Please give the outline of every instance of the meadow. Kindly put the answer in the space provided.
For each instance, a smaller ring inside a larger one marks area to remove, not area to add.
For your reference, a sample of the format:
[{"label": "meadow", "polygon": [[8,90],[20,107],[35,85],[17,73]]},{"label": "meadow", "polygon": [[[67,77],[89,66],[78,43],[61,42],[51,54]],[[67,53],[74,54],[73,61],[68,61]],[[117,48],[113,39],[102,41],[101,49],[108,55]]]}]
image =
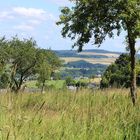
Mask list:
[{"label": "meadow", "polygon": [[[65,81],[66,80],[46,80],[46,81],[45,85],[52,88],[57,89],[62,89],[64,85]],[[35,80],[31,80],[33,81],[29,81],[25,83],[28,88],[38,88],[37,83],[39,83]]]},{"label": "meadow", "polygon": [[130,91],[123,89],[94,90],[84,89],[75,93],[65,90],[52,90],[48,91],[44,94],[31,94],[27,93],[13,94],[9,93],[0,95],[0,140],[140,140],[140,95],[138,95],[137,103],[135,107],[132,105],[131,100],[128,94]]}]

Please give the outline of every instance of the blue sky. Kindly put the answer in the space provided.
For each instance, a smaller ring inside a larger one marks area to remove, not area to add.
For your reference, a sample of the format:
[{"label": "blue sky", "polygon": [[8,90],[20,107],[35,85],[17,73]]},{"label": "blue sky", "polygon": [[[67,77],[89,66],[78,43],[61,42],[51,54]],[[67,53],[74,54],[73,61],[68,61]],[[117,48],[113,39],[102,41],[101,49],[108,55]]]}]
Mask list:
[{"label": "blue sky", "polygon": [[[17,35],[21,38],[27,38],[32,37],[36,40],[39,47],[44,48],[49,48],[57,50],[61,50],[65,49],[70,50],[73,43],[70,39],[63,39],[61,35],[61,27],[59,27],[55,24],[57,20],[58,21],[60,13],[60,8],[64,6],[69,6],[72,4],[67,0],[3,0],[5,1],[1,1],[0,8],[0,36],[4,36],[5,35],[8,39],[12,36]],[[118,51],[120,52],[125,50],[125,45],[124,40],[125,34],[124,31],[120,37],[114,37],[114,39],[109,39],[107,38],[105,42],[101,45],[100,49],[103,49],[113,51]],[[90,44],[84,46],[85,49],[89,49],[96,48]]]}]

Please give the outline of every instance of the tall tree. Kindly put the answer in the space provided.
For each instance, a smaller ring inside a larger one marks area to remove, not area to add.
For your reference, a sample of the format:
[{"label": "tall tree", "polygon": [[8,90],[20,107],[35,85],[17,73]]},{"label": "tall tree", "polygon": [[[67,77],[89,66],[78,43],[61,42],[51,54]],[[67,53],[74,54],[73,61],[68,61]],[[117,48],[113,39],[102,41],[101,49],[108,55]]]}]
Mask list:
[{"label": "tall tree", "polygon": [[126,40],[128,44],[129,50],[130,48],[131,64],[131,84],[130,88],[131,96],[133,104],[135,104],[137,95],[136,92],[136,83],[135,62],[135,56],[136,52],[135,48],[136,40],[140,35],[140,0],[71,0],[74,4],[75,5],[71,8],[66,7],[62,8],[61,12],[60,21],[56,23],[59,25],[62,24],[63,26],[62,31],[62,35],[65,37],[70,37],[73,41],[73,39],[77,39],[73,47],[78,46],[79,47],[78,51],[82,51],[82,46],[90,41],[91,41],[96,45],[100,46],[103,42],[107,36],[111,38],[113,37],[115,32],[113,31],[117,31],[117,35],[119,36],[122,30],[127,32]]},{"label": "tall tree", "polygon": [[41,86],[41,93],[45,92],[44,91],[45,84],[46,80],[49,80],[50,79],[50,75],[51,71],[50,70],[50,66],[47,64],[49,63],[43,62],[39,65],[38,72],[39,75],[37,81],[38,79],[39,86]]},{"label": "tall tree", "polygon": [[50,79],[51,73],[51,64],[52,66],[51,62],[49,65],[49,60],[47,59],[49,59],[48,55],[49,51],[44,49],[38,49],[37,53],[38,59],[38,63],[36,67],[38,75],[37,82],[38,80],[38,84],[41,88],[41,93],[45,92],[44,91],[45,84],[46,80]]}]

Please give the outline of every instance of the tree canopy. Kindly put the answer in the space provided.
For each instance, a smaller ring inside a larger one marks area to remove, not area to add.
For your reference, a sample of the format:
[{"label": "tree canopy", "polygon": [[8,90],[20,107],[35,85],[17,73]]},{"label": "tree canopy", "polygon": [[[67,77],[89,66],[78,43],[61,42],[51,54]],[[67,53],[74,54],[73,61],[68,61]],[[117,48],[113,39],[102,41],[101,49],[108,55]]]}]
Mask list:
[{"label": "tree canopy", "polygon": [[81,51],[84,44],[89,42],[91,39],[92,43],[93,43],[97,45],[101,45],[104,40],[105,40],[106,36],[111,37],[113,37],[115,32],[113,31],[117,31],[117,35],[118,35],[124,30],[126,31],[131,30],[132,37],[135,39],[140,36],[140,1],[138,0],[71,0],[74,2],[74,6],[71,8],[66,7],[62,8],[59,22],[57,22],[58,26],[60,24],[64,25],[62,29],[62,35],[65,37],[70,37],[73,41],[73,39],[77,39],[74,45],[75,46],[79,46],[79,51]]},{"label": "tree canopy", "polygon": [[3,37],[0,41],[0,50],[2,53],[0,54],[1,74],[1,79],[3,75],[6,75],[8,77],[9,81],[6,81],[9,83],[9,87],[12,91],[17,92],[21,89],[22,84],[27,80],[37,75],[41,81],[44,81],[45,78],[45,80],[51,75],[49,74],[57,69],[58,69],[61,63],[59,59],[51,50],[47,50],[38,48],[36,43],[32,38],[30,39],[25,39],[21,40],[17,37],[13,37],[11,40],[7,40],[4,38]]}]

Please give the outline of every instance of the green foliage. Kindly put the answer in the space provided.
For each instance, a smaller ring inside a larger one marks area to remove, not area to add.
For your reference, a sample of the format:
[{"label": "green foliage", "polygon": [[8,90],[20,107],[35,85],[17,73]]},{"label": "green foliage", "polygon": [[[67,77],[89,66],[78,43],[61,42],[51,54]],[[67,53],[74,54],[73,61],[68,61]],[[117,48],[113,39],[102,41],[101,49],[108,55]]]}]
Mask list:
[{"label": "green foliage", "polygon": [[37,52],[38,61],[37,64],[36,68],[38,76],[37,80],[38,82],[38,86],[42,88],[42,92],[41,90],[42,93],[44,91],[45,83],[46,80],[50,79],[51,71],[51,64],[49,64],[48,59],[49,61],[47,51],[42,49],[39,49]]},{"label": "green foliage", "polygon": [[83,81],[80,81],[76,82],[76,87],[87,87],[87,83]]},{"label": "green foliage", "polygon": [[[36,63],[36,51],[35,46],[36,48],[36,43],[33,39],[29,39],[19,40],[16,35],[16,37],[14,37],[10,40],[8,40],[4,39],[5,43],[6,41],[5,45],[0,46],[0,50],[4,50],[3,51],[2,55],[1,53],[0,55],[1,57],[1,61],[2,59],[5,66],[4,70],[8,69],[9,79],[9,83],[11,90],[15,91],[13,92],[18,92],[19,89],[20,91],[21,86],[26,79],[30,76],[32,76],[35,72],[35,67],[34,67]],[[3,55],[4,52],[4,54],[6,54],[6,60],[5,57]]]},{"label": "green foliage", "polygon": [[79,51],[81,51],[84,44],[88,43],[91,40],[95,45],[99,45],[105,40],[106,36],[110,37],[110,38],[114,36],[114,30],[118,31],[117,32],[118,36],[122,30],[122,29],[126,31],[130,31],[128,36],[132,39],[136,40],[135,39],[140,36],[140,29],[139,31],[140,25],[140,7],[139,9],[140,4],[139,0],[118,0],[114,1],[96,0],[71,0],[74,2],[74,6],[71,8],[66,7],[62,8],[59,22],[56,23],[59,25],[63,25],[62,32],[63,37],[69,37],[72,39],[77,39],[76,44],[75,42],[74,46],[79,46]]},{"label": "green foliage", "polygon": [[[57,72],[55,71],[58,70],[59,67],[62,66],[62,62],[56,54],[56,53],[50,50],[47,50],[45,54],[47,58],[48,63],[50,64],[51,72],[53,73]],[[45,51],[44,48],[43,50]]]},{"label": "green foliage", "polygon": [[61,80],[61,77],[60,72],[55,72],[57,73],[53,73],[52,76],[53,80]]},{"label": "green foliage", "polygon": [[67,68],[60,72],[62,78],[65,79],[67,77],[71,77],[75,78],[83,76],[81,77],[91,77],[93,75],[97,75],[98,71],[100,74],[103,74],[107,66],[103,67],[100,67],[99,65],[99,67],[91,69],[80,69],[82,68],[78,69],[74,68],[70,69]]},{"label": "green foliage", "polygon": [[71,77],[67,77],[65,81],[66,85],[69,86],[74,86],[78,88],[83,87],[87,87],[87,85],[88,85],[86,81],[79,80],[77,81],[75,80]]},{"label": "green foliage", "polygon": [[66,81],[66,85],[69,86],[75,86],[76,82],[75,81],[72,77],[67,77],[65,81]]},{"label": "green foliage", "polygon": [[0,88],[2,88],[3,89],[8,87],[9,82],[10,78],[9,80],[9,75],[6,73],[2,73],[0,76]]},{"label": "green foliage", "polygon": [[46,80],[49,80],[51,78],[52,74],[55,74],[55,71],[59,69],[58,68],[61,66],[61,62],[54,52],[50,51],[52,50],[39,49],[37,53],[38,59],[37,66],[37,70],[38,76],[39,74],[37,81],[38,79],[38,85],[42,87],[42,92],[44,91],[45,85]]},{"label": "green foliage", "polygon": [[101,88],[110,87],[110,86],[113,87],[111,86],[120,87],[129,87],[130,85],[130,58],[128,54],[121,54],[119,58],[117,59],[116,59],[115,63],[110,65],[106,70],[103,76],[102,77],[101,84]]},{"label": "green foliage", "polygon": [[13,92],[18,92],[25,81],[37,75],[40,82],[43,82],[50,77],[50,73],[57,69],[60,65],[61,64],[59,58],[50,50],[46,50],[37,48],[37,46],[36,42],[32,39],[33,38],[20,40],[17,36],[16,36],[11,39],[12,40],[7,40],[4,38],[3,37],[0,41],[0,51],[2,52],[0,55],[1,68],[2,70],[0,71],[4,71],[8,73],[6,74],[9,75],[9,83],[11,90],[15,91]]}]

